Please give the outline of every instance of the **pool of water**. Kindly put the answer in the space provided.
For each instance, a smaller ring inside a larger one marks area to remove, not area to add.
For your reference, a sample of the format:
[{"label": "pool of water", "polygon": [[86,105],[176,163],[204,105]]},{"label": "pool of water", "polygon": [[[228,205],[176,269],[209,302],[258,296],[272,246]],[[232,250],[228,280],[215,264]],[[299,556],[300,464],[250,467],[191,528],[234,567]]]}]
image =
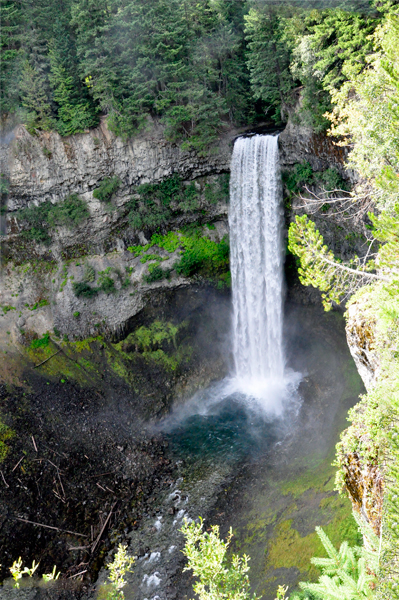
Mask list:
[{"label": "pool of water", "polygon": [[183,407],[176,409],[174,413],[160,425],[168,437],[173,454],[187,461],[210,460],[215,463],[224,461],[237,462],[250,457],[256,458],[268,451],[278,440],[283,440],[289,433],[296,422],[301,404],[301,397],[298,391],[301,376],[300,372],[288,371],[283,382],[263,382],[260,395],[244,394],[245,382],[229,378],[215,384],[195,395],[193,399]]}]

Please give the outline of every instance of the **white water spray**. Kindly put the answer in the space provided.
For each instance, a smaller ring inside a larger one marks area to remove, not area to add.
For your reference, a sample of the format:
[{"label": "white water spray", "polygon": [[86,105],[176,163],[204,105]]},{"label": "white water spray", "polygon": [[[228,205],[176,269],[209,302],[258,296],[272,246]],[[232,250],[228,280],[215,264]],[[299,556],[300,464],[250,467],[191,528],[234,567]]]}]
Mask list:
[{"label": "white water spray", "polygon": [[231,167],[229,223],[230,227],[231,265],[233,304],[233,328],[236,383],[243,392],[256,397],[269,396],[272,388],[280,388],[284,380],[283,323],[283,269],[282,228],[283,220],[282,197],[277,136],[256,135],[249,138],[238,138],[234,146]]}]

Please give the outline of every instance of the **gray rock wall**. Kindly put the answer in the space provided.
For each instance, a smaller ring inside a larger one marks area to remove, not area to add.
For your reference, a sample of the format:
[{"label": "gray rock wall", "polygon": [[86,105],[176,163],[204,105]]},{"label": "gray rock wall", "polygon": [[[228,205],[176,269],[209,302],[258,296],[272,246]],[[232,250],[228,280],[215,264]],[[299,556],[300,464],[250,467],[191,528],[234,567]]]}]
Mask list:
[{"label": "gray rock wall", "polygon": [[[162,127],[155,121],[148,130],[129,140],[123,140],[110,133],[104,119],[98,128],[84,134],[63,138],[54,132],[43,132],[33,137],[21,125],[2,141],[3,171],[7,173],[10,181],[8,201],[8,229],[2,245],[3,255],[9,259],[0,271],[0,305],[11,305],[17,309],[0,318],[0,329],[14,332],[17,339],[21,330],[35,331],[40,335],[55,327],[72,338],[83,338],[99,332],[114,334],[123,329],[125,323],[142,309],[152,291],[188,285],[189,281],[179,277],[152,284],[143,283],[143,275],[148,267],[126,250],[129,245],[148,242],[143,232],[134,232],[128,227],[126,205],[138,184],[159,182],[176,173],[185,181],[194,180],[199,189],[204,186],[203,178],[210,182],[229,169],[234,138],[245,131],[231,130],[221,137],[217,145],[208,156],[198,156],[194,151],[186,151],[164,139]],[[17,210],[47,201],[58,202],[71,193],[76,193],[86,201],[91,216],[72,230],[61,226],[52,231],[53,241],[50,247],[21,240],[19,222],[12,216]],[[343,170],[344,151],[322,136],[316,136],[307,130],[290,124],[279,136],[282,168],[290,168],[296,163],[308,160],[316,171],[333,165]],[[122,273],[131,270],[126,288],[119,287],[117,295],[100,294],[92,299],[77,298],[73,292],[73,282],[81,280],[87,263],[98,272],[110,268]],[[227,232],[227,203],[208,204],[202,200],[198,211],[174,219],[167,227],[177,229],[189,221],[210,222],[215,224],[214,240],[220,240]],[[121,185],[112,201],[112,207],[94,198],[92,194],[104,177],[119,176]],[[165,267],[171,267],[177,256],[165,256]],[[32,305],[47,299],[47,305],[31,311]],[[36,261],[33,267],[26,266],[32,259]]]}]

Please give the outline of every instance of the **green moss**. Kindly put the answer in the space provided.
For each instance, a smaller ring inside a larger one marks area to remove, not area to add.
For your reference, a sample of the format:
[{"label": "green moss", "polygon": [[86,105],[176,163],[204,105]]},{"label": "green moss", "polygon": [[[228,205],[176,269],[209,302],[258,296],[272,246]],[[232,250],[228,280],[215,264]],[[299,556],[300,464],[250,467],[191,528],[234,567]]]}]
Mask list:
[{"label": "green moss", "polygon": [[1,305],[0,307],[3,313],[3,315],[6,315],[9,311],[16,310],[16,307],[14,307],[10,305]]},{"label": "green moss", "polygon": [[310,460],[308,459],[302,465],[296,464],[295,476],[281,484],[281,492],[285,495],[291,494],[294,498],[298,498],[310,489],[313,493],[320,492],[331,492],[334,488],[335,469],[331,463],[333,459],[333,450],[327,458],[320,458],[314,455]]},{"label": "green moss", "polygon": [[94,337],[90,337],[83,340],[72,342],[69,343],[69,347],[73,350],[79,353],[86,351],[93,352],[91,345],[97,342],[99,343],[103,342],[103,337],[101,336],[98,336]]},{"label": "green moss", "polygon": [[0,420],[0,464],[4,461],[9,451],[9,446],[5,443],[10,440],[15,436],[15,432]]},{"label": "green moss", "polygon": [[48,332],[42,336],[43,337],[32,341],[30,345],[31,350],[32,349],[45,348],[49,346],[50,342],[50,335]]},{"label": "green moss", "polygon": [[[319,538],[315,532],[302,536],[292,525],[294,520],[288,519],[278,524],[269,543],[267,550],[267,567],[277,569],[294,567],[300,570],[301,576],[312,580],[317,578],[319,574],[318,568],[311,564],[310,559],[314,556],[324,557],[326,554]],[[350,503],[335,495],[323,499],[320,503],[321,515],[333,515],[328,524],[322,527],[334,544],[338,549],[344,538],[351,545],[358,544],[361,540],[356,523],[353,518],[351,510]]]}]

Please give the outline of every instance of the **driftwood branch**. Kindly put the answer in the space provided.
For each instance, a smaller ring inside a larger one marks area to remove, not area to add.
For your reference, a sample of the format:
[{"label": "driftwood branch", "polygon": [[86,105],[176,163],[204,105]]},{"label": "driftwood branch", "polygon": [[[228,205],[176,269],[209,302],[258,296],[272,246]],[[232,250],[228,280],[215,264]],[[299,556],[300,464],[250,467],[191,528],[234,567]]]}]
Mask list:
[{"label": "driftwood branch", "polygon": [[6,481],[4,476],[3,471],[0,471],[3,481],[6,487],[8,488],[10,487],[8,483]]},{"label": "driftwood branch", "polygon": [[87,535],[71,531],[58,528],[53,526],[49,526],[41,523],[33,522],[29,520],[18,517],[9,517],[11,518],[22,522],[49,529],[64,533],[66,533],[80,537],[88,537]]},{"label": "driftwood branch", "polygon": [[15,470],[24,459],[25,457],[23,456],[17,463],[12,470],[13,473]]},{"label": "driftwood branch", "polygon": [[58,354],[61,350],[59,350],[53,354],[40,363],[34,366],[33,368],[37,368],[49,361],[52,358]]},{"label": "driftwood branch", "polygon": [[82,575],[87,572],[87,568],[86,570],[80,572],[69,577],[69,579],[75,578],[76,577],[80,575]]},{"label": "driftwood branch", "polygon": [[99,534],[93,544],[91,550],[92,555],[100,541],[104,531],[110,519],[113,512],[115,505],[116,507],[117,502],[115,502],[112,506],[109,514],[108,515],[106,520]]}]

